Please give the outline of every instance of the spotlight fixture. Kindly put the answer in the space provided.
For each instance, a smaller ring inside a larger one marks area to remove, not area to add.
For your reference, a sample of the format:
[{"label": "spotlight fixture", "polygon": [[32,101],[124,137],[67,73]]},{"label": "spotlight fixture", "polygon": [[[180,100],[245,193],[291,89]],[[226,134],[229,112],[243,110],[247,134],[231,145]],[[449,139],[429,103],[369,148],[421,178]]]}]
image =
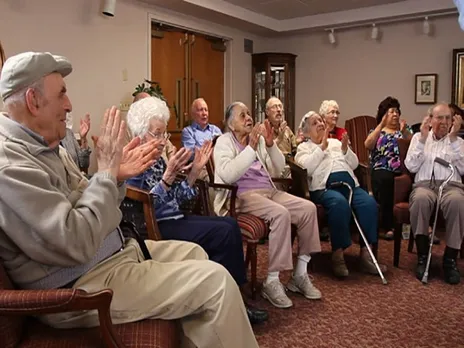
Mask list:
[{"label": "spotlight fixture", "polygon": [[116,0],[103,0],[102,13],[103,15],[111,17],[114,17],[115,13],[116,4]]},{"label": "spotlight fixture", "polygon": [[427,36],[431,35],[431,25],[429,21],[427,15],[424,19],[423,26],[423,31],[424,35],[428,35]]},{"label": "spotlight fixture", "polygon": [[331,30],[328,35],[329,41],[333,46],[336,42],[336,38],[334,33],[334,29],[331,29]]},{"label": "spotlight fixture", "polygon": [[379,36],[379,30],[375,23],[372,24],[371,39],[373,40],[377,40]]}]

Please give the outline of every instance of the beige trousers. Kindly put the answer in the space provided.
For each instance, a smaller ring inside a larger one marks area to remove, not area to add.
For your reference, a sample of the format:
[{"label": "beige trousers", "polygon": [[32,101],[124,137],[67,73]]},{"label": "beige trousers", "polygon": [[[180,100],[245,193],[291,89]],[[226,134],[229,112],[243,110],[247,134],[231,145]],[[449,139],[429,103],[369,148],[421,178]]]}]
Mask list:
[{"label": "beige trousers", "polygon": [[275,189],[262,189],[247,191],[239,196],[237,207],[238,211],[255,215],[270,223],[269,246],[269,272],[289,270],[293,269],[291,237],[291,224],[296,225],[299,244],[299,255],[308,255],[321,251],[317,217],[317,209],[314,203],[279,190]]},{"label": "beige trousers", "polygon": [[[460,249],[464,234],[464,191],[460,186],[456,186],[454,183],[450,183],[444,190],[440,206],[442,212],[445,219],[446,235],[446,245],[455,249]],[[435,190],[430,189],[428,182],[416,184],[410,196],[410,214],[411,228],[414,235],[419,234],[428,235],[428,229],[431,217],[434,211],[438,196],[438,187],[443,182],[437,181]]]},{"label": "beige trousers", "polygon": [[[144,261],[143,255],[136,241],[131,239],[122,251],[106,261],[100,264],[78,280],[73,287],[92,292],[107,288],[112,289],[114,293],[111,305],[111,316],[114,324],[138,321],[144,319],[180,319],[187,342],[191,341],[198,348],[232,348],[239,347],[254,348],[258,346],[248,319],[241,295],[236,283],[224,267],[217,263],[207,260],[207,255],[201,247],[192,243],[177,241],[145,241],[154,260]],[[96,310],[82,313],[66,313],[44,317],[44,321],[53,326],[65,328],[72,327],[90,327],[98,325],[98,316]]]}]

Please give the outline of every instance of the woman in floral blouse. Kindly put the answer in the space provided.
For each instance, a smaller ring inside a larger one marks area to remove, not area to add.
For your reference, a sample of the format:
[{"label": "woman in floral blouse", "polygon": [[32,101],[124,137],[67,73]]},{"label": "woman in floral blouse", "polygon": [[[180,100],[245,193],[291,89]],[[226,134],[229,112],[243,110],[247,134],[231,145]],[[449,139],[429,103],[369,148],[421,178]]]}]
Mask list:
[{"label": "woman in floral blouse", "polygon": [[400,168],[401,164],[399,155],[398,138],[410,139],[412,134],[404,119],[400,119],[401,113],[399,101],[395,98],[389,96],[379,104],[376,118],[378,126],[370,132],[364,143],[366,148],[371,151],[370,156],[370,161],[372,173],[371,178],[372,189],[375,198],[380,206],[381,218],[381,228],[385,230],[385,239],[393,239],[393,208],[394,178],[401,173]]}]

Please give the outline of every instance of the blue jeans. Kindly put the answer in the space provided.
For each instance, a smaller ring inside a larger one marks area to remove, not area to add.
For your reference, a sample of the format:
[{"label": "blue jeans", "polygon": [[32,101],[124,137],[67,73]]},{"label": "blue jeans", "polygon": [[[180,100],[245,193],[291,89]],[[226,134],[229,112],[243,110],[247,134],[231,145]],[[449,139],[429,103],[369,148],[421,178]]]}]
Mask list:
[{"label": "blue jeans", "polygon": [[[351,208],[355,211],[356,216],[369,244],[377,244],[378,212],[376,200],[360,187],[355,187],[355,182],[348,172],[336,172],[329,175],[326,185],[327,188],[331,183],[340,181],[348,183],[353,188],[353,194],[351,206],[348,205],[349,189],[343,186],[342,188],[311,191],[310,194],[311,199],[314,203],[322,205],[327,213],[329,229],[331,237],[332,250],[345,249],[351,245],[350,225],[352,216]],[[365,244],[360,239],[361,246]]]}]

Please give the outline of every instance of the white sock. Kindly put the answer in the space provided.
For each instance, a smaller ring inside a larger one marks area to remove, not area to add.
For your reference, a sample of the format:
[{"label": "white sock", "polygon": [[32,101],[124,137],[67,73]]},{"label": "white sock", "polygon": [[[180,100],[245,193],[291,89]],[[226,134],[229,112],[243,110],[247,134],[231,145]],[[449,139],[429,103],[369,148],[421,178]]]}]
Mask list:
[{"label": "white sock", "polygon": [[268,272],[268,276],[266,280],[266,283],[270,283],[268,282],[275,280],[279,280],[279,273],[278,271],[276,272]]},{"label": "white sock", "polygon": [[297,264],[294,272],[294,276],[301,276],[305,274],[307,274],[307,266],[311,258],[310,255],[299,255],[297,258]]}]

